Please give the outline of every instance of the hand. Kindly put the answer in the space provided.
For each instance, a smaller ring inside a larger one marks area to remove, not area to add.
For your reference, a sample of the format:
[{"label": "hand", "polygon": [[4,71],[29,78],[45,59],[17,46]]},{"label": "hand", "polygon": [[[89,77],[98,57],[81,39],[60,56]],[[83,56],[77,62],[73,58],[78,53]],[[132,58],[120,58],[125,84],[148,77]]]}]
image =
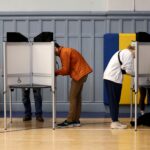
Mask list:
[{"label": "hand", "polygon": [[56,70],[55,72],[55,76],[58,76],[58,74]]}]

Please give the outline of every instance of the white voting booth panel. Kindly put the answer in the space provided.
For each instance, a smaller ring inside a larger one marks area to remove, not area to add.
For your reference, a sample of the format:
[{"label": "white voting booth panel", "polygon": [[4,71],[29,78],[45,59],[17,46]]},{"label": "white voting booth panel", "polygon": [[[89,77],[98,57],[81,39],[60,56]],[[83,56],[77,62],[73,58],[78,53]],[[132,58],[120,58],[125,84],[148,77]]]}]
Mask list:
[{"label": "white voting booth panel", "polygon": [[136,46],[135,47],[135,63],[134,68],[135,72],[134,81],[134,85],[133,87],[135,95],[134,94],[135,106],[135,130],[137,130],[137,106],[138,94],[138,90],[139,86],[146,86],[144,87],[149,88],[150,84],[149,77],[150,79],[150,43],[148,42],[132,42],[132,45]]},{"label": "white voting booth panel", "polygon": [[[53,120],[52,125],[54,130],[55,126],[55,57],[54,46],[54,42],[4,42],[3,45],[3,50],[4,70],[4,117],[5,119],[4,124],[4,128],[7,129],[7,125],[6,106],[6,98],[10,87],[17,88],[23,88],[27,86],[32,88],[37,86],[42,88],[46,87],[50,87],[52,92],[52,112]],[[9,95],[10,103],[10,107],[11,107],[11,98],[10,93]],[[11,112],[11,108],[10,108],[10,113]],[[11,113],[10,114],[11,117]]]},{"label": "white voting booth panel", "polygon": [[7,43],[6,46],[6,50],[7,54],[6,52],[7,60],[7,73],[10,74],[25,73],[27,73],[25,74],[30,73],[30,47],[28,43]]},{"label": "white voting booth panel", "polygon": [[18,84],[31,84],[31,66],[30,68],[31,60],[31,48],[29,44],[27,43],[16,43],[12,42],[14,43],[5,43],[5,48],[6,60],[5,64],[6,66],[7,84],[7,85]]},{"label": "white voting booth panel", "polygon": [[33,57],[32,62],[33,66],[33,84],[37,84],[48,85],[54,87],[54,73],[55,67],[54,69],[55,63],[54,65],[55,60],[54,51],[54,44],[52,43],[45,45],[45,43],[33,43],[32,52]]},{"label": "white voting booth panel", "polygon": [[150,43],[138,43],[137,47],[138,51],[138,75],[141,76],[143,77],[138,77],[138,84],[141,85],[150,85]]},{"label": "white voting booth panel", "polygon": [[29,43],[16,43],[12,42],[14,43],[6,43],[6,48],[5,46],[6,52],[6,67],[7,81],[7,85],[18,84],[18,85],[27,84],[37,84],[46,85],[54,87],[54,65],[55,67],[54,61],[55,57],[54,56],[54,43],[52,42],[47,42],[41,43],[43,42]]}]

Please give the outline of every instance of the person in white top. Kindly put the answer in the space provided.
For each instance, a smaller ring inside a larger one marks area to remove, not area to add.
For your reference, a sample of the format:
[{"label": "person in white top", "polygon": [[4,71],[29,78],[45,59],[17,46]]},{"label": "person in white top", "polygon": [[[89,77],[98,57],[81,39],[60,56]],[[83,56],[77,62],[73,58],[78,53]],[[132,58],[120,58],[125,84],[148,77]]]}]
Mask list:
[{"label": "person in white top", "polygon": [[119,105],[121,93],[122,87],[123,78],[123,74],[135,75],[134,74],[134,65],[135,51],[135,47],[130,45],[129,44],[128,48],[120,51],[118,51],[113,55],[108,64],[104,72],[103,79],[104,79],[104,83],[108,92],[109,103],[110,115],[112,120],[111,127],[113,129],[122,129],[127,128],[127,125],[125,125],[119,122],[118,118],[119,112]]}]

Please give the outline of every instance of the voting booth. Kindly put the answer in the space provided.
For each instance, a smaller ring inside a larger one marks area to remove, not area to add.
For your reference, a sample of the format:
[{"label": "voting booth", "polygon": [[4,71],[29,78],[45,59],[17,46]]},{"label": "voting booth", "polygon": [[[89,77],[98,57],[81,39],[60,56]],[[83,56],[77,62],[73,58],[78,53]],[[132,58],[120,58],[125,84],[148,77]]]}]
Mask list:
[{"label": "voting booth", "polygon": [[[150,34],[149,34],[145,32],[140,32],[136,33],[119,33],[121,34],[113,33],[109,33],[104,35],[104,70],[107,65],[109,61],[112,56],[118,49],[122,49],[127,48],[128,45],[131,44],[134,46],[135,46],[135,54],[136,52],[134,68],[135,72],[135,76],[131,78],[129,77],[126,78],[126,75],[123,83],[123,85],[121,99],[121,104],[130,104],[130,117],[132,120],[133,108],[133,102],[135,105],[134,113],[135,115],[135,130],[137,130],[137,113],[138,95],[140,95],[137,89],[141,86],[145,87],[146,88],[150,88],[150,57],[149,59],[150,53]],[[105,88],[105,83],[104,85],[104,104],[107,105],[109,104],[108,96],[107,98],[108,93]]]},{"label": "voting booth", "polygon": [[4,126],[6,130],[7,128],[7,119],[6,110],[7,112],[6,104],[6,100],[7,96],[9,97],[10,107],[10,118],[12,118],[11,113],[12,109],[11,108],[11,90],[17,88],[50,88],[50,89],[52,93],[52,124],[53,130],[55,127],[55,96],[55,60],[54,43],[53,41],[49,42],[21,42],[23,41],[16,42],[12,42],[6,41],[8,42],[3,42],[3,46],[4,76]]}]

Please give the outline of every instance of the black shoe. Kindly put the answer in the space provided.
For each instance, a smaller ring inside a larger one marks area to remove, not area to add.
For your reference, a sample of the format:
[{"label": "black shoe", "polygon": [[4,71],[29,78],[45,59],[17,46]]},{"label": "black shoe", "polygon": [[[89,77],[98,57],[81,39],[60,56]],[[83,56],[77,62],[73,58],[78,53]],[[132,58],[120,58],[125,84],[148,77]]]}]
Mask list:
[{"label": "black shoe", "polygon": [[63,128],[68,127],[74,127],[74,122],[68,122],[66,119],[65,121],[59,124],[57,124],[57,127]]},{"label": "black shoe", "polygon": [[30,116],[24,116],[23,119],[23,121],[31,121],[32,119],[32,117]]},{"label": "black shoe", "polygon": [[134,121],[130,121],[131,126],[134,126],[135,124],[135,122]]},{"label": "black shoe", "polygon": [[36,120],[40,122],[44,122],[44,120],[42,116],[38,116],[37,115]]}]

